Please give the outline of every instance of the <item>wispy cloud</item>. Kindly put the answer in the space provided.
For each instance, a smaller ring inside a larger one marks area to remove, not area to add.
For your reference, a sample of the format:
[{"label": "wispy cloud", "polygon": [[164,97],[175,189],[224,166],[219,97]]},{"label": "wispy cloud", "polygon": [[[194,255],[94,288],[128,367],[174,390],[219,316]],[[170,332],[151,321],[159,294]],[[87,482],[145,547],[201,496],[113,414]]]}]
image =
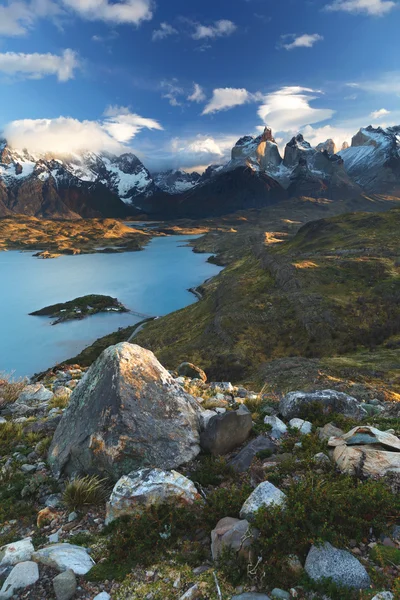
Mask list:
[{"label": "wispy cloud", "polygon": [[70,49],[66,49],[62,55],[31,53],[33,54],[16,53],[12,52],[0,53],[0,72],[9,75],[32,79],[38,79],[55,74],[60,82],[65,82],[74,77],[74,72],[79,66],[79,62],[77,54]]},{"label": "wispy cloud", "polygon": [[203,89],[198,83],[194,83],[193,86],[193,91],[187,98],[188,101],[193,102],[200,103],[206,100],[206,96]]},{"label": "wispy cloud", "polygon": [[162,90],[164,90],[162,97],[169,100],[169,104],[175,107],[182,106],[182,102],[177,99],[185,94],[184,90],[179,84],[177,79],[173,78],[172,80],[163,80],[160,85]]},{"label": "wispy cloud", "polygon": [[281,42],[280,47],[281,47],[287,50],[291,50],[299,48],[311,48],[318,42],[324,39],[322,35],[318,34],[304,34],[300,35],[292,34],[288,34],[281,36]]},{"label": "wispy cloud", "polygon": [[381,94],[387,94],[400,95],[400,71],[394,71],[392,72],[385,72],[369,79],[362,80],[358,82],[352,82],[347,84],[347,87],[372,93]]},{"label": "wispy cloud", "polygon": [[342,11],[350,13],[363,13],[372,16],[382,16],[388,13],[397,6],[396,2],[389,0],[334,0],[334,2],[326,6],[326,9],[332,11]]},{"label": "wispy cloud", "polygon": [[225,19],[216,21],[210,25],[204,25],[199,23],[195,24],[195,30],[192,34],[192,38],[196,40],[211,39],[215,38],[228,36],[232,34],[236,31],[237,27],[232,21]]},{"label": "wispy cloud", "polygon": [[203,110],[202,114],[205,115],[225,110],[254,101],[260,98],[260,94],[253,94],[243,88],[218,88],[213,90],[213,95]]},{"label": "wispy cloud", "polygon": [[166,22],[162,22],[160,25],[159,29],[154,30],[152,34],[152,40],[155,41],[159,41],[164,39],[170,36],[178,34],[178,31],[171,25]]},{"label": "wispy cloud", "polygon": [[380,119],[390,114],[390,113],[391,112],[386,109],[382,108],[382,109],[377,110],[370,113],[370,117],[371,117],[374,119]]}]

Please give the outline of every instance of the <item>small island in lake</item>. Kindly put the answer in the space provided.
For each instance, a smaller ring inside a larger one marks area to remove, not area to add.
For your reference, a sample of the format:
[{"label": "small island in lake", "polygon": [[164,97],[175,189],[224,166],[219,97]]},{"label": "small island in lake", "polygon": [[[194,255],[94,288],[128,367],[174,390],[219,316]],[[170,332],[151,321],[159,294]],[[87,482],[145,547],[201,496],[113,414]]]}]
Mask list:
[{"label": "small island in lake", "polygon": [[97,295],[93,294],[80,297],[70,301],[49,306],[33,312],[29,315],[36,316],[47,316],[55,319],[52,325],[71,320],[78,319],[82,319],[101,312],[128,312],[128,310],[118,299],[103,295]]}]

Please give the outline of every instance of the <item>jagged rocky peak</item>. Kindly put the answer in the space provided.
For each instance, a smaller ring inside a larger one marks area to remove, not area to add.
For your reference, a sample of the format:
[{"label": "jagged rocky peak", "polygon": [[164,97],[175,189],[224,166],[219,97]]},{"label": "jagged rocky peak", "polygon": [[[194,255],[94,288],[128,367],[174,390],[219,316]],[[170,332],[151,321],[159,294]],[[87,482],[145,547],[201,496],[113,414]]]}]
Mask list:
[{"label": "jagged rocky peak", "polygon": [[337,150],[336,145],[333,139],[329,138],[331,139],[328,139],[324,142],[320,143],[316,146],[316,150],[320,152],[326,151],[330,154],[336,154]]},{"label": "jagged rocky peak", "polygon": [[345,140],[342,144],[341,151],[342,149],[342,151],[347,149],[348,147],[349,149],[349,143],[346,141]]},{"label": "jagged rocky peak", "polygon": [[282,162],[282,158],[280,155],[279,150],[270,128],[265,127],[263,133],[257,137],[249,136],[245,136],[239,139],[232,150],[232,166],[236,166],[239,164],[246,164],[253,167],[253,169],[258,167],[267,172],[276,170]]},{"label": "jagged rocky peak", "polygon": [[286,144],[283,162],[284,166],[291,168],[295,168],[299,164],[300,158],[304,157],[307,161],[307,154],[313,155],[316,151],[311,147],[311,144],[304,139],[303,135],[299,133],[299,134],[295,136]]},{"label": "jagged rocky peak", "polygon": [[209,165],[202,174],[199,183],[201,183],[206,182],[219,173],[224,169],[224,165],[214,164]]},{"label": "jagged rocky peak", "polygon": [[157,173],[154,177],[154,181],[156,186],[163,191],[170,194],[179,194],[188,191],[198,184],[201,178],[200,174],[196,172],[187,173],[187,172],[180,170],[168,170],[168,171]]}]

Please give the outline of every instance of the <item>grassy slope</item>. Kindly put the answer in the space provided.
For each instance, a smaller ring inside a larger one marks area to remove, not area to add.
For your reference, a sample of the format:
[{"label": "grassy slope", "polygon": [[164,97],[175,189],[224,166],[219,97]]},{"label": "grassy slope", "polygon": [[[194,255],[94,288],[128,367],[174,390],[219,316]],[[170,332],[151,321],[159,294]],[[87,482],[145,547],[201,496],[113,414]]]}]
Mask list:
[{"label": "grassy slope", "polygon": [[[136,342],[153,350],[164,364],[173,369],[182,360],[191,360],[206,370],[210,377],[227,378],[237,381],[249,381],[260,384],[260,374],[265,361],[293,356],[329,359],[336,355],[350,354],[348,369],[356,366],[358,352],[373,351],[383,365],[385,353],[390,352],[391,361],[399,365],[397,348],[400,343],[400,271],[397,260],[396,235],[400,225],[400,211],[396,209],[384,214],[359,214],[343,215],[307,225],[293,238],[281,243],[261,243],[260,234],[262,223],[244,233],[232,232],[230,240],[222,242],[231,258],[229,266],[217,277],[203,286],[204,299],[200,302],[149,324],[137,335]],[[334,375],[339,365],[332,362],[324,367]]]}]

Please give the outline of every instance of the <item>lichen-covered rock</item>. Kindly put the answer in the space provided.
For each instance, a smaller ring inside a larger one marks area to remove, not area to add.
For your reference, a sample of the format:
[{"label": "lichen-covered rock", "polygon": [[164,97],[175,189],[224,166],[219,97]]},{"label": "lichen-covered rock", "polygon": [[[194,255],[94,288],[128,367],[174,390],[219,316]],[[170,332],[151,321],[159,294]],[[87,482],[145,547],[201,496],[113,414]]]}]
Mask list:
[{"label": "lichen-covered rock", "polygon": [[245,405],[241,405],[239,409],[235,411],[230,411],[213,417],[209,420],[205,429],[201,434],[201,445],[202,449],[216,456],[226,454],[242,444],[249,437],[252,427],[252,419],[251,414]]},{"label": "lichen-covered rock", "polygon": [[276,416],[267,416],[263,419],[265,424],[270,426],[271,428],[270,434],[273,438],[278,439],[287,432],[287,427],[285,423],[280,419]]},{"label": "lichen-covered rock", "polygon": [[0,567],[19,564],[17,563],[22,562],[30,561],[34,548],[30,537],[9,544],[4,546],[0,550]]},{"label": "lichen-covered rock", "polygon": [[36,562],[26,561],[19,563],[14,567],[4,583],[0,591],[0,600],[7,600],[13,597],[17,590],[24,589],[29,586],[35,584],[39,578],[39,570]]},{"label": "lichen-covered rock", "polygon": [[191,504],[200,497],[194,484],[186,477],[175,471],[166,472],[159,469],[143,469],[122,477],[115,485],[107,505],[106,524],[125,514],[138,514],[150,506],[169,502]]},{"label": "lichen-covered rock", "polygon": [[206,383],[207,377],[205,372],[200,368],[189,362],[184,362],[179,365],[177,371],[179,376],[186,377],[193,379],[199,379]]},{"label": "lichen-covered rock", "polygon": [[74,545],[66,543],[60,543],[45,547],[32,554],[32,560],[36,562],[56,569],[62,572],[71,570],[78,575],[84,575],[93,567],[95,563],[84,548]]},{"label": "lichen-covered rock", "polygon": [[301,434],[306,435],[311,433],[312,429],[312,423],[298,418],[294,418],[290,420],[289,425],[292,428],[298,430]]},{"label": "lichen-covered rock", "polygon": [[211,548],[213,560],[217,560],[224,550],[229,550],[233,551],[243,558],[248,560],[251,545],[259,533],[258,531],[251,527],[248,521],[229,517],[225,517],[218,522],[215,528],[211,533]]},{"label": "lichen-covered rock", "polygon": [[297,417],[301,418],[304,410],[310,408],[314,405],[318,406],[324,414],[337,413],[359,420],[368,415],[360,403],[355,398],[344,393],[329,389],[312,392],[293,391],[289,393],[280,401],[279,410],[283,417],[291,419]]},{"label": "lichen-covered rock", "polygon": [[272,505],[281,506],[284,504],[286,498],[285,494],[271,483],[266,480],[258,485],[243,505],[240,511],[240,518],[250,521],[254,519],[255,513],[262,507],[267,507]]},{"label": "lichen-covered rock", "polygon": [[311,579],[318,581],[322,579],[329,578],[333,580],[337,585],[351,588],[362,589],[368,588],[371,583],[369,575],[364,567],[352,554],[347,551],[338,549],[327,542],[320,546],[312,546],[307,556],[305,564],[305,570]]},{"label": "lichen-covered rock", "polygon": [[116,479],[125,474],[143,467],[174,468],[195,458],[199,452],[199,406],[195,399],[183,390],[150,351],[129,343],[121,343],[105,350],[91,367],[71,396],[70,403],[63,415],[55,433],[49,452],[49,462],[56,476],[81,473],[106,474]]},{"label": "lichen-covered rock", "polygon": [[24,388],[15,403],[29,405],[33,403],[45,402],[50,400],[53,398],[53,394],[50,390],[46,389],[43,385],[38,383],[28,385]]}]

